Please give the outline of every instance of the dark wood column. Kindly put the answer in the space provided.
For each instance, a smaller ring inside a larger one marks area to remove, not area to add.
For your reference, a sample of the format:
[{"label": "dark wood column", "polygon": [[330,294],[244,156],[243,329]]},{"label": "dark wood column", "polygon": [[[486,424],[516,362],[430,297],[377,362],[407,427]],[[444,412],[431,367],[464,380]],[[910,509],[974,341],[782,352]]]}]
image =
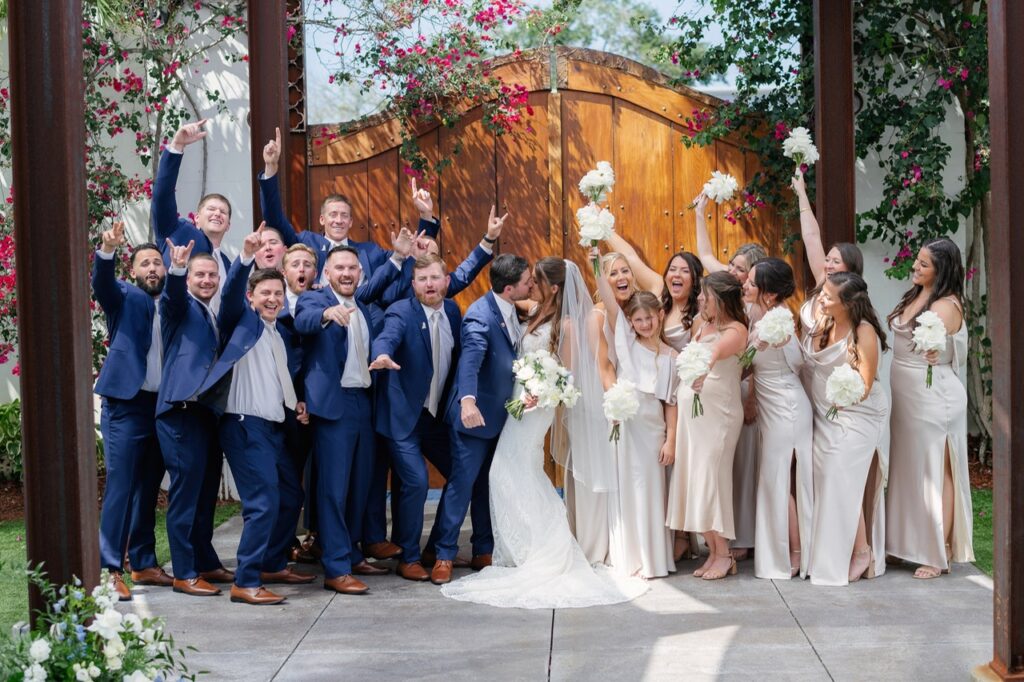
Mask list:
[{"label": "dark wood column", "polygon": [[853,54],[853,0],[813,0],[813,19],[815,75],[815,140],[821,154],[817,165],[815,213],[822,229],[822,240],[826,250],[836,242],[855,242],[855,190]]},{"label": "dark wood column", "polygon": [[[31,563],[45,562],[45,569],[54,582],[67,582],[76,574],[88,585],[96,584],[99,573],[96,470],[92,388],[88,267],[88,239],[84,161],[85,138],[80,0],[17,0],[10,3],[8,16],[11,88],[15,230],[18,277],[19,347],[27,553]],[[30,599],[30,609],[43,607],[40,597],[33,589]]]},{"label": "dark wood column", "polygon": [[278,173],[283,205],[287,214],[289,204],[288,189],[289,157],[287,153],[289,138],[288,76],[288,52],[286,18],[286,0],[248,0],[249,77],[250,93],[250,124],[254,228],[259,224],[261,217],[257,177],[264,167],[262,152],[265,143],[274,137],[276,127],[280,127],[282,134],[281,160]]},{"label": "dark wood column", "polygon": [[1024,75],[1024,3],[1014,0],[992,0],[989,4],[989,61],[991,148],[991,205],[990,246],[992,280],[988,283],[989,299],[988,329],[993,345],[994,575],[994,654],[990,665],[978,672],[994,674],[997,679],[1024,679],[1024,359],[1020,352],[1024,339],[1024,318],[1013,300],[1024,300],[1024,238],[1013,208],[1024,192],[1024,93],[1019,86]]}]

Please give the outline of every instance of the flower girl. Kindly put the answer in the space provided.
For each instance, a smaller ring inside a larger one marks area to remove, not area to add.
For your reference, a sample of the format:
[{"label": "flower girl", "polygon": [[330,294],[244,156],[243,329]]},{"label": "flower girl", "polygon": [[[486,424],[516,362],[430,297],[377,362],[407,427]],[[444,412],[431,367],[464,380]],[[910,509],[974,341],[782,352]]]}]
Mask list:
[{"label": "flower girl", "polygon": [[674,461],[677,420],[675,400],[677,379],[674,369],[677,352],[661,340],[664,312],[658,297],[647,291],[636,291],[620,306],[605,276],[597,277],[600,296],[605,304],[618,358],[617,381],[605,394],[605,413],[611,423],[609,437],[616,438],[618,490],[609,502],[610,530],[609,560],[615,571],[627,575],[649,578],[662,577],[676,570],[672,555],[672,535],[666,524],[667,485],[665,468]]}]

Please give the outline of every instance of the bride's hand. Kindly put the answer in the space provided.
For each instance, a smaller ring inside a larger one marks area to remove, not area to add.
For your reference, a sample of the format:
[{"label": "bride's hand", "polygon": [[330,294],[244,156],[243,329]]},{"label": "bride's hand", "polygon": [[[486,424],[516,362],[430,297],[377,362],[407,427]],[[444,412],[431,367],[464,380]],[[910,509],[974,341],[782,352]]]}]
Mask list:
[{"label": "bride's hand", "polygon": [[526,411],[531,410],[536,407],[539,401],[538,397],[528,393],[524,393],[522,398]]}]

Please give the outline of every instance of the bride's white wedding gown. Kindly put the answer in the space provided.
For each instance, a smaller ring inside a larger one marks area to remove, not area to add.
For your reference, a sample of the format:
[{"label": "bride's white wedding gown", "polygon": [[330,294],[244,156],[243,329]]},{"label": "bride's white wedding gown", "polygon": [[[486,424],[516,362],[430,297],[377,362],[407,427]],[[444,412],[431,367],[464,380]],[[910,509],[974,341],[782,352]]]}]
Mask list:
[{"label": "bride's white wedding gown", "polygon": [[[617,576],[604,567],[590,565],[569,529],[565,506],[544,470],[544,440],[556,410],[538,408],[524,414],[522,421],[508,418],[499,438],[489,474],[491,515],[495,545],[492,566],[441,587],[442,593],[449,598],[501,607],[536,608],[572,608],[624,602],[643,594],[649,588],[643,579]],[[550,336],[550,323],[545,323],[523,338],[522,354],[547,347]]]}]

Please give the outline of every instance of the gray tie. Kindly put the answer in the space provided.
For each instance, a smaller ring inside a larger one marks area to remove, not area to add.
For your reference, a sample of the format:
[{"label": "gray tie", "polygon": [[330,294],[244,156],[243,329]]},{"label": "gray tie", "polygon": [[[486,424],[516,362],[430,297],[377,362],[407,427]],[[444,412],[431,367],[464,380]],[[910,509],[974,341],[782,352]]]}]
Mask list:
[{"label": "gray tie", "polygon": [[371,380],[368,368],[368,352],[361,328],[363,323],[361,314],[359,310],[351,300],[347,300],[344,304],[351,312],[348,325],[349,337],[349,342],[353,344],[352,347],[358,359],[357,367],[362,381],[365,387],[370,386]]},{"label": "gray tie", "polygon": [[275,325],[267,325],[266,329],[270,336],[272,352],[275,363],[276,374],[283,392],[285,406],[294,411],[297,403],[297,399],[289,370],[287,364],[287,357],[283,339],[277,330]]},{"label": "gray tie", "polygon": [[433,370],[428,398],[428,410],[432,416],[436,417],[440,399],[441,389],[440,375],[441,339],[439,324],[440,324],[441,313],[438,309],[431,314],[430,329],[430,334]]},{"label": "gray tie", "polygon": [[522,336],[522,330],[515,310],[513,310],[509,317],[508,323],[507,323],[509,330],[511,339],[516,350],[519,349]]}]

